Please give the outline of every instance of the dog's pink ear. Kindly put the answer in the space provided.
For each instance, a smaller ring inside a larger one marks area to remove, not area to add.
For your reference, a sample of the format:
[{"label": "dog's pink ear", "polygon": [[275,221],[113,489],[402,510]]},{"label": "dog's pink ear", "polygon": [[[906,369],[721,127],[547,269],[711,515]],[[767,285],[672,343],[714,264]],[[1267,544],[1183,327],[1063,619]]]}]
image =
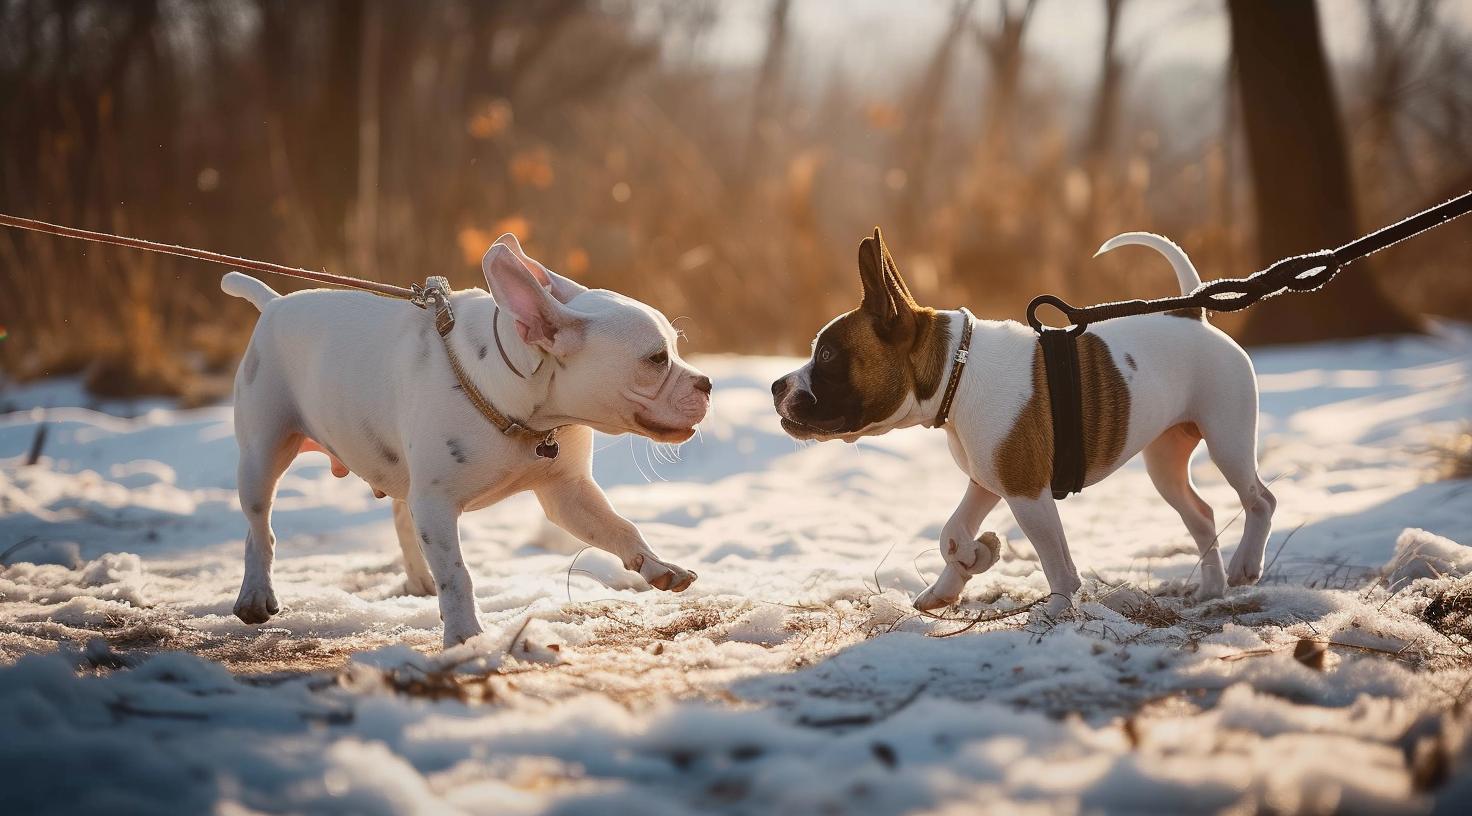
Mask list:
[{"label": "dog's pink ear", "polygon": [[554,297],[550,290],[544,287],[535,274],[507,245],[499,242],[490,247],[483,257],[482,268],[488,285],[498,304],[508,311],[513,318],[519,335],[524,342],[540,347],[560,358],[571,354],[581,345],[584,325],[583,319]]},{"label": "dog's pink ear", "polygon": [[588,288],[553,272],[540,262],[525,253],[514,234],[508,232],[499,237],[495,243],[506,246],[528,269],[544,288],[548,289],[559,302],[566,303]]}]

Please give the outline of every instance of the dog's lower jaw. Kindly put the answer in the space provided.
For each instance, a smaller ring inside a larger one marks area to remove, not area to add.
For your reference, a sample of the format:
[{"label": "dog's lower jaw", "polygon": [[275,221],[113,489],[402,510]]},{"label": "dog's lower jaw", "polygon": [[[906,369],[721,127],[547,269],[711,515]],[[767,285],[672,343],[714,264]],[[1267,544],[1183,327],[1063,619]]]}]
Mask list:
[{"label": "dog's lower jaw", "polygon": [[633,418],[635,429],[638,434],[658,442],[672,443],[676,444],[685,442],[694,436],[695,428],[693,424],[689,426],[665,426],[646,419],[636,413]]}]

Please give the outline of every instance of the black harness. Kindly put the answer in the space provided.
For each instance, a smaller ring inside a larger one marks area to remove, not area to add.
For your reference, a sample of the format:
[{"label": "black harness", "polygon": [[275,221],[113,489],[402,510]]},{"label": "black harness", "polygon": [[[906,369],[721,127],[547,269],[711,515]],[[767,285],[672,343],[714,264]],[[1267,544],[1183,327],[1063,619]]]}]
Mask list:
[{"label": "black harness", "polygon": [[1085,478],[1082,380],[1075,337],[1082,332],[1083,326],[1066,329],[1045,328],[1040,331],[1038,338],[1043,354],[1050,400],[1053,436],[1052,471],[1051,486],[1053,498],[1060,500],[1083,489]]},{"label": "black harness", "polygon": [[[1035,297],[1027,308],[1027,321],[1038,335],[1043,353],[1050,397],[1053,430],[1052,495],[1060,500],[1083,489],[1085,477],[1083,414],[1083,398],[1076,340],[1090,323],[1130,316],[1162,313],[1184,309],[1238,311],[1266,298],[1290,291],[1314,291],[1328,282],[1346,265],[1472,211],[1472,192],[1468,192],[1337,248],[1283,259],[1246,278],[1214,280],[1182,296],[1108,303],[1078,308],[1049,293]],[[1067,329],[1045,327],[1035,313],[1041,305],[1052,305],[1073,324]]]}]

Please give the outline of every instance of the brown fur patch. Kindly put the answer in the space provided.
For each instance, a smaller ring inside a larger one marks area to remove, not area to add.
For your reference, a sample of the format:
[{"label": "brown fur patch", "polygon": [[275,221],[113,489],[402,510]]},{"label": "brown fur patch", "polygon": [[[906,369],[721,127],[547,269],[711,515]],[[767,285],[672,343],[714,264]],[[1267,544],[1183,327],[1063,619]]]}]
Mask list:
[{"label": "brown fur patch", "polygon": [[[1084,333],[1077,340],[1083,398],[1086,481],[1091,482],[1103,477],[1123,453],[1129,425],[1130,393],[1104,342],[1094,334]],[[1052,473],[1053,434],[1050,398],[1042,349],[1036,346],[1032,362],[1032,392],[999,446],[995,458],[997,477],[1006,496],[1037,496],[1050,486]]]},{"label": "brown fur patch", "polygon": [[856,311],[833,325],[824,334],[821,341],[842,349],[847,358],[849,386],[862,403],[860,414],[863,425],[880,421],[893,415],[911,392],[921,401],[933,396],[940,387],[948,359],[950,330],[943,316],[929,307],[915,307],[913,315],[915,331],[913,342],[907,354],[879,336],[872,318],[861,311]]},{"label": "brown fur patch", "polygon": [[1105,343],[1095,335],[1086,332],[1077,339],[1081,377],[1085,446],[1086,482],[1102,478],[1123,452],[1129,427],[1131,394]]},{"label": "brown fur patch", "polygon": [[998,479],[1004,494],[1008,496],[1036,496],[1049,486],[1052,468],[1053,432],[1051,421],[1051,402],[1047,384],[1046,371],[1041,345],[1035,345],[1032,362],[1032,393],[1015,419],[1011,428],[1003,439],[994,458]]}]

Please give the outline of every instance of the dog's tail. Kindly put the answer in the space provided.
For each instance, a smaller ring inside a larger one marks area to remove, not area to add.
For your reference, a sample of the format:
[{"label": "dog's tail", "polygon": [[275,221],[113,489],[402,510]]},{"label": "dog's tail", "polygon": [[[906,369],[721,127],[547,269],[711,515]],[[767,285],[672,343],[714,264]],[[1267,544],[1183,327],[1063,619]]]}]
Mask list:
[{"label": "dog's tail", "polygon": [[221,288],[226,294],[246,299],[261,310],[271,301],[277,298],[279,294],[264,283],[240,272],[233,271],[226,274],[221,281]]},{"label": "dog's tail", "polygon": [[1139,245],[1153,249],[1164,256],[1170,263],[1177,277],[1183,295],[1189,294],[1201,285],[1201,279],[1185,252],[1177,245],[1168,239],[1152,233],[1142,232],[1128,232],[1116,236],[1102,245],[1095,255],[1097,257],[1121,246],[1130,245]]}]

